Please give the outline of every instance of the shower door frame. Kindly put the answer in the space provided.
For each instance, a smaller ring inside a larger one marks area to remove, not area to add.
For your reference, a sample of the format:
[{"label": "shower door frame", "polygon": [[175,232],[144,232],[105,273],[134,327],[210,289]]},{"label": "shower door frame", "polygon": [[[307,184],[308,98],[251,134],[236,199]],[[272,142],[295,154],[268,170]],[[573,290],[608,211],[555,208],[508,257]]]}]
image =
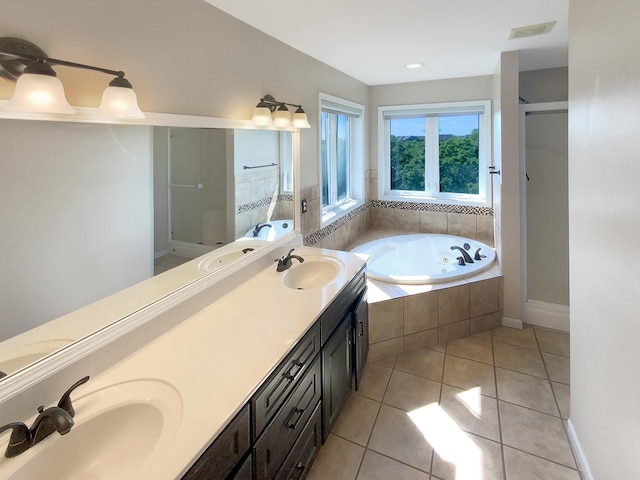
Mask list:
[{"label": "shower door frame", "polygon": [[524,323],[561,330],[569,331],[570,306],[548,303],[528,302],[527,239],[527,218],[526,214],[527,206],[526,147],[526,114],[532,112],[541,113],[568,112],[568,100],[558,102],[550,102],[526,104],[521,104],[519,113],[520,133],[520,180],[521,248],[521,317]]}]

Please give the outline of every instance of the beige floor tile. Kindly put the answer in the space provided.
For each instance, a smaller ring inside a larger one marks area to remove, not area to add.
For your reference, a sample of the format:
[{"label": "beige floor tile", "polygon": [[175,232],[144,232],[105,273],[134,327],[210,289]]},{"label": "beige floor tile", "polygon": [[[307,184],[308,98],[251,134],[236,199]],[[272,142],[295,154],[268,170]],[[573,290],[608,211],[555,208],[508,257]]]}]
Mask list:
[{"label": "beige floor tile", "polygon": [[562,419],[570,419],[570,386],[565,384],[555,382],[551,382],[552,388],[554,392],[560,411]]},{"label": "beige floor tile", "polygon": [[436,447],[434,457],[432,473],[444,480],[503,480],[503,475],[501,449],[498,443],[470,434],[464,434],[464,436],[457,438],[455,444],[452,443],[451,447],[440,450]]},{"label": "beige floor tile", "polygon": [[357,480],[389,480],[393,479],[402,480],[429,480],[428,474],[415,469],[372,451],[367,449]]},{"label": "beige floor tile", "polygon": [[507,327],[502,327],[492,330],[492,336],[494,341],[520,346],[526,348],[538,349],[538,347],[533,328],[526,325],[523,329],[518,329]]},{"label": "beige floor tile", "polygon": [[481,395],[496,397],[494,373],[494,369],[492,366],[450,355],[446,355],[443,382],[449,385],[457,387],[466,390],[479,387]]},{"label": "beige floor tile", "polygon": [[[405,411],[383,404],[371,437],[368,448],[382,454],[419,469],[429,473],[433,448],[427,441],[419,428],[410,418]],[[324,479],[333,480],[332,476]]]},{"label": "beige floor tile", "polygon": [[570,337],[568,333],[536,327],[534,329],[541,351],[567,357],[570,357]]},{"label": "beige floor tile", "polygon": [[437,404],[440,396],[441,384],[425,378],[395,370],[394,370],[384,397],[383,402],[384,403],[406,411],[410,411],[431,404]]},{"label": "beige floor tile", "polygon": [[373,361],[376,363],[385,366],[389,368],[394,368],[396,357],[394,354],[393,356],[377,359]]},{"label": "beige floor tile", "polygon": [[537,376],[543,378],[547,378],[546,370],[541,355],[539,351],[499,342],[494,342],[494,348],[495,362],[496,366],[526,374]]},{"label": "beige floor tile", "polygon": [[570,362],[569,358],[548,353],[543,352],[542,355],[549,374],[549,378],[553,381],[570,385]]},{"label": "beige floor tile", "polygon": [[487,331],[480,332],[472,335],[472,336],[491,340],[491,331],[487,330]]},{"label": "beige floor tile", "polygon": [[534,479],[565,480],[580,480],[580,475],[576,470],[568,468],[528,454],[524,452],[507,447],[504,450],[505,457],[506,473],[507,480],[530,480]]},{"label": "beige floor tile", "polygon": [[377,401],[381,401],[387,388],[388,383],[392,373],[392,369],[376,363],[368,363],[365,367],[361,383],[359,387],[358,393],[362,395]]},{"label": "beige floor tile", "polygon": [[447,385],[443,385],[440,403],[441,407],[452,420],[463,430],[499,442],[500,438],[497,405],[496,399],[481,395],[478,389],[464,390],[453,387]]},{"label": "beige floor tile", "polygon": [[441,343],[428,347],[428,349],[445,353],[446,351],[447,344],[448,343],[445,342]]},{"label": "beige floor tile", "polygon": [[450,341],[447,346],[447,353],[450,354],[488,364],[493,364],[493,352],[491,339],[489,340],[473,336],[469,336]]},{"label": "beige floor tile", "polygon": [[360,466],[365,450],[364,448],[341,438],[330,434],[326,442],[322,447],[309,473],[307,480],[354,480]]},{"label": "beige floor tile", "polygon": [[497,383],[498,389],[498,399],[512,403],[538,411],[559,417],[559,413],[551,386],[548,380],[500,368],[496,368]]},{"label": "beige floor tile", "polygon": [[398,356],[396,360],[395,369],[398,370],[431,379],[438,382],[442,381],[443,368],[444,364],[444,353],[428,349],[421,349],[415,351],[409,352]]},{"label": "beige floor tile", "polygon": [[573,468],[577,468],[567,439],[562,421],[559,417],[552,416],[500,401],[499,405],[502,427],[504,444],[564,465]]},{"label": "beige floor tile", "polygon": [[380,403],[355,393],[351,395],[333,428],[332,433],[343,438],[366,447],[380,407]]}]

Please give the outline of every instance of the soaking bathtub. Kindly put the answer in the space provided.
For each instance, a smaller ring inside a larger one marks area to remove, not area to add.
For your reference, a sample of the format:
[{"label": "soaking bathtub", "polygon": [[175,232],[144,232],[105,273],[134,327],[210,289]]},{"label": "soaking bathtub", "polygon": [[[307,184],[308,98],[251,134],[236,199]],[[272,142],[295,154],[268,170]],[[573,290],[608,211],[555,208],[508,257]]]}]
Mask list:
[{"label": "soaking bathtub", "polygon": [[368,242],[350,250],[367,260],[367,275],[371,279],[397,284],[426,284],[448,282],[475,275],[491,267],[494,263],[496,255],[494,249],[481,242],[457,236],[440,234],[409,234],[387,237]]}]

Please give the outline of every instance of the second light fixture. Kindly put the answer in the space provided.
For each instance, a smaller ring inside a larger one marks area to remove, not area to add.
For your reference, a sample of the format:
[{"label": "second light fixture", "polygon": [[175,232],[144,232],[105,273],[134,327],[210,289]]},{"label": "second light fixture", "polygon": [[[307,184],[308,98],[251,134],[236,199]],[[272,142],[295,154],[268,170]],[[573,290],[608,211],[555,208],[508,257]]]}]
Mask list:
[{"label": "second light fixture", "polygon": [[[278,101],[271,95],[267,94],[260,100],[255,109],[252,121],[256,126],[262,127],[291,128],[310,128],[307,116],[301,105]],[[297,108],[292,117],[286,105]]]}]

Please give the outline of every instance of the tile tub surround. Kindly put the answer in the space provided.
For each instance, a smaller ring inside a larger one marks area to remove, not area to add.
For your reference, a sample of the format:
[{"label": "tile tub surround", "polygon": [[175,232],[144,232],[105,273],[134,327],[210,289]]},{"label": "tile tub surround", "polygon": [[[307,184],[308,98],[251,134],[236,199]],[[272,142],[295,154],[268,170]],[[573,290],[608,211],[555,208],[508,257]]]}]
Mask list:
[{"label": "tile tub surround", "polygon": [[[559,356],[564,364],[569,364],[569,334],[526,325],[522,331],[504,327],[369,363],[366,367],[360,391],[352,393],[332,432],[311,469],[308,480],[419,480],[483,479],[488,480],[581,480],[567,437],[564,420],[569,416],[569,384],[554,381],[547,355]],[[423,423],[411,421],[411,411],[424,412]],[[519,357],[523,355],[540,370],[531,371]]]},{"label": "tile tub surround", "polygon": [[369,326],[370,360],[375,360],[431,346],[458,338],[471,335],[498,327],[502,322],[502,286],[503,278],[491,270],[476,277],[452,284],[434,285],[395,285],[369,280]]}]

